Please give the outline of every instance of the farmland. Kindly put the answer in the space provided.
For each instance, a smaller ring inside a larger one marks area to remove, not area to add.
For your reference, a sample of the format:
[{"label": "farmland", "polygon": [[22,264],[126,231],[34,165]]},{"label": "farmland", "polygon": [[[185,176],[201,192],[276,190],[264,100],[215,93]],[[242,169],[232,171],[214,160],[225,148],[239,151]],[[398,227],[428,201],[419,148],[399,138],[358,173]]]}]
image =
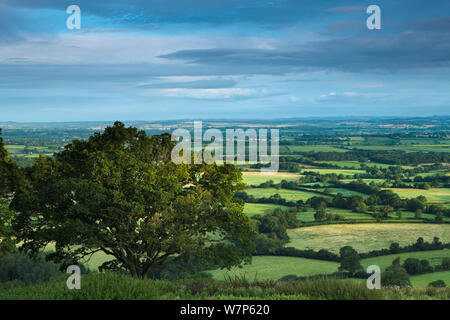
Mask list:
[{"label": "farmland", "polygon": [[312,259],[308,259],[292,257],[273,257],[269,256],[263,257],[255,256],[253,260],[252,264],[239,269],[234,269],[230,271],[224,270],[216,270],[211,272],[214,278],[218,280],[222,280],[227,277],[235,278],[237,276],[244,276],[250,280],[258,279],[261,280],[276,280],[286,275],[293,274],[300,276],[309,276],[319,274],[327,274],[336,272],[339,264],[337,263],[326,261],[320,261]]},{"label": "farmland", "polygon": [[402,245],[406,245],[414,242],[417,238],[422,237],[429,242],[436,236],[446,242],[450,242],[450,225],[438,225],[398,223],[370,224],[363,224],[350,224],[328,225],[309,227],[305,227],[297,229],[292,229],[288,231],[291,240],[288,245],[294,247],[302,249],[319,249],[324,248],[337,253],[342,246],[350,245],[360,252],[366,252],[372,250],[386,248],[393,242],[397,242]]},{"label": "farmland", "polygon": [[[411,246],[420,238],[430,244],[436,236],[443,244],[450,243],[450,179],[447,158],[450,144],[447,138],[434,138],[441,132],[420,133],[400,138],[388,131],[382,134],[371,127],[366,128],[368,132],[366,136],[350,126],[339,131],[342,136],[336,141],[335,124],[331,123],[317,129],[314,125],[302,141],[297,135],[303,129],[294,125],[281,130],[280,167],[275,174],[265,174],[259,170],[258,163],[246,161],[236,163],[245,186],[240,195],[245,212],[259,237],[251,262],[240,268],[233,267],[230,271],[213,266],[194,266],[194,274],[189,274],[191,266],[178,266],[163,273],[155,270],[154,279],[193,277],[202,271],[213,281],[222,281],[227,279],[268,280],[277,280],[288,275],[303,277],[322,275],[330,276],[338,271],[341,262],[325,257],[304,257],[306,251],[318,252],[324,250],[339,257],[341,247],[350,246],[362,255],[374,250],[388,250],[394,242],[401,247]],[[433,280],[443,280],[450,285],[449,271],[439,269],[444,258],[450,257],[450,248],[439,250],[415,250],[394,254],[387,251],[381,255],[361,259],[360,263],[363,269],[371,265],[378,265],[383,271],[392,264],[393,260],[399,257],[402,263],[408,258],[427,260],[436,271],[410,276],[413,287],[424,288]],[[60,151],[71,137],[67,133],[33,141],[33,135],[24,129],[17,129],[12,136],[5,131],[5,139],[10,154],[20,165],[29,166],[39,154],[49,157]],[[98,251],[90,257],[79,261],[94,271],[105,262],[114,258]],[[285,213],[291,225],[286,226],[279,223],[280,212]],[[87,128],[80,132],[74,131],[72,137],[87,136]],[[364,283],[363,279],[348,279],[340,283]],[[152,135],[165,131],[152,129]],[[300,251],[290,252],[281,250],[289,248]],[[54,246],[48,246],[46,253],[54,250]],[[173,127],[183,127],[187,124],[179,123]],[[244,122],[242,126],[257,126]],[[287,256],[292,253],[300,256]]]},{"label": "farmland", "polygon": [[272,196],[273,195],[278,194],[283,198],[287,200],[297,201],[300,200],[306,200],[310,198],[315,195],[315,194],[311,192],[290,190],[270,188],[250,188],[252,189],[247,189],[247,194],[252,195],[257,198],[268,197]]}]

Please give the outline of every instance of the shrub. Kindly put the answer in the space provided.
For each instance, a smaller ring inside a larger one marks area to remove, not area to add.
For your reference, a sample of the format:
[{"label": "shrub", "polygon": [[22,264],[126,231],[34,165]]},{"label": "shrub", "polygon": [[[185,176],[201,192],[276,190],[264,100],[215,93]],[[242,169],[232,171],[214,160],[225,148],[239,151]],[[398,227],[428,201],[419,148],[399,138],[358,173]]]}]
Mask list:
[{"label": "shrub", "polygon": [[381,274],[382,285],[386,287],[389,286],[395,286],[404,287],[411,286],[409,275],[405,269],[406,268],[404,268],[400,266],[392,266],[388,268],[387,268],[385,272]]},{"label": "shrub", "polygon": [[437,281],[433,281],[429,283],[427,287],[444,288],[446,287],[446,283],[442,280],[435,280]]}]

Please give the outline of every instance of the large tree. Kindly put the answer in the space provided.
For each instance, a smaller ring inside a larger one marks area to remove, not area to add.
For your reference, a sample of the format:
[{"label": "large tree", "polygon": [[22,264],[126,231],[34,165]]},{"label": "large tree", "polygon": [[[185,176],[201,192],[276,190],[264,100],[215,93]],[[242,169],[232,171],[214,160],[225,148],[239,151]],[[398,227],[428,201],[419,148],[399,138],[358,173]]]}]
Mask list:
[{"label": "large tree", "polygon": [[109,255],[112,259],[101,265],[102,269],[127,268],[134,278],[145,279],[152,268],[160,268],[172,262],[192,256],[201,257],[212,254],[220,257],[227,268],[250,260],[248,247],[253,233],[248,217],[244,214],[242,201],[234,198],[234,193],[243,188],[241,172],[232,166],[174,164],[171,160],[171,152],[174,144],[169,133],[150,137],[133,127],[127,127],[117,121],[112,127],[107,127],[104,132],[93,135],[86,141],[75,140],[53,159],[41,156],[28,173],[28,186],[17,191],[11,206],[17,213],[15,224],[18,240],[23,242],[21,248],[34,255],[50,243],[54,243],[56,251],[47,257],[51,260],[65,264],[73,263],[100,251]]},{"label": "large tree", "polygon": [[11,221],[13,217],[13,213],[8,208],[9,199],[14,191],[17,184],[18,174],[18,169],[14,161],[9,156],[1,135],[1,128],[0,130],[0,257],[15,250],[15,244],[13,235],[13,231],[11,227]]},{"label": "large tree", "polygon": [[9,157],[8,152],[1,136],[2,131],[0,127],[0,197],[3,198],[11,194],[14,190],[16,184],[17,174],[18,169],[14,161]]}]

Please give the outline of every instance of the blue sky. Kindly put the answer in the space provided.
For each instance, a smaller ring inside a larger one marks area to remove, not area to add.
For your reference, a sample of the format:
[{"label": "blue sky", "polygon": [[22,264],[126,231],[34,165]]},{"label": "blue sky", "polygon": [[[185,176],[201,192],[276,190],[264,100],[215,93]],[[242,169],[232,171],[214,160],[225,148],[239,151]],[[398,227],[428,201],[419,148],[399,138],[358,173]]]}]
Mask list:
[{"label": "blue sky", "polygon": [[[450,2],[438,0],[359,1],[333,0],[304,1],[294,0],[201,0],[189,1],[173,0],[97,1],[87,0],[1,0],[0,5],[0,121],[164,120],[169,119],[259,119],[296,117],[409,116],[450,115]],[[371,3],[381,7],[382,30],[368,30],[366,26],[366,9]],[[66,29],[67,7],[71,4],[79,5],[82,13],[80,30]]]}]

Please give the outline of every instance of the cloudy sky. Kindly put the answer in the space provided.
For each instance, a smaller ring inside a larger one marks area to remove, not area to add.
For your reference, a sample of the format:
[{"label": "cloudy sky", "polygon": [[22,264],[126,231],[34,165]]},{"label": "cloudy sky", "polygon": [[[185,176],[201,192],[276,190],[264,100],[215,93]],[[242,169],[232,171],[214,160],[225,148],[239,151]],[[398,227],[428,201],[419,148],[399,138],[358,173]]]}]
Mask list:
[{"label": "cloudy sky", "polygon": [[[158,120],[165,119],[255,119],[297,117],[364,116],[421,116],[450,115],[450,1],[434,0],[359,1],[335,0],[133,0],[97,1],[86,0],[0,0],[0,121]],[[366,7],[376,3],[381,9],[382,30],[368,30]],[[66,7],[74,4],[81,8],[81,30],[68,30]]]}]

